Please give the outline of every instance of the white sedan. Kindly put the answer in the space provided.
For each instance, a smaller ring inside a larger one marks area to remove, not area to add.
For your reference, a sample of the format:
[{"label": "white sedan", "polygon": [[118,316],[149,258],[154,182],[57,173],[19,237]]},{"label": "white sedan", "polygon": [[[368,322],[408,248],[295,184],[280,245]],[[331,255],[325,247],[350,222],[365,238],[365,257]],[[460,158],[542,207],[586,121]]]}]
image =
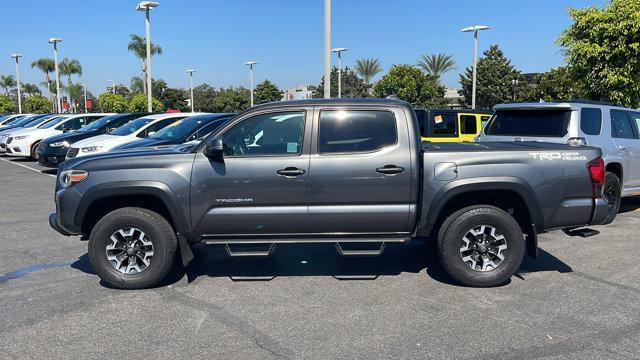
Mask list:
[{"label": "white sedan", "polygon": [[102,117],[113,114],[107,113],[93,113],[89,114],[73,114],[59,117],[35,127],[18,129],[10,134],[6,141],[6,155],[17,157],[30,157],[37,160],[36,148],[43,139],[66,132],[74,131]]},{"label": "white sedan", "polygon": [[148,137],[151,134],[177,121],[186,117],[196,115],[192,113],[164,113],[145,116],[134,120],[118,128],[109,134],[101,135],[89,138],[73,143],[67,152],[67,159],[106,152],[117,146],[125,144],[139,139]]}]

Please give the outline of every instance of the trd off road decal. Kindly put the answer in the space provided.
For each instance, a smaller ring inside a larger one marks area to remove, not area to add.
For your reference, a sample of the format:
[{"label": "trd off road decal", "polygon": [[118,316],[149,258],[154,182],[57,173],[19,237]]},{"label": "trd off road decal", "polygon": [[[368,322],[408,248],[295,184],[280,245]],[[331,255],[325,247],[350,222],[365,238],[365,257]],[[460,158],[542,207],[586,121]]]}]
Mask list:
[{"label": "trd off road decal", "polygon": [[537,160],[548,160],[553,161],[557,160],[566,161],[586,161],[586,156],[581,155],[577,152],[530,152],[529,155]]}]

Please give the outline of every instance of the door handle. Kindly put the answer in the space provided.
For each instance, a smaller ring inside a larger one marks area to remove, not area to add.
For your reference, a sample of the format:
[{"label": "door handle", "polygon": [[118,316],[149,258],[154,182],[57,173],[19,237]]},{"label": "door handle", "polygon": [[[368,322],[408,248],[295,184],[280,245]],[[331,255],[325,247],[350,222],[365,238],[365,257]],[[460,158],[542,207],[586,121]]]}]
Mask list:
[{"label": "door handle", "polygon": [[301,169],[294,167],[285,167],[287,168],[277,170],[276,173],[279,175],[284,176],[288,176],[293,177],[302,175],[306,173],[305,169]]},{"label": "door handle", "polygon": [[403,172],[405,168],[399,166],[393,165],[386,165],[378,168],[377,167],[376,172],[389,175],[395,174]]}]

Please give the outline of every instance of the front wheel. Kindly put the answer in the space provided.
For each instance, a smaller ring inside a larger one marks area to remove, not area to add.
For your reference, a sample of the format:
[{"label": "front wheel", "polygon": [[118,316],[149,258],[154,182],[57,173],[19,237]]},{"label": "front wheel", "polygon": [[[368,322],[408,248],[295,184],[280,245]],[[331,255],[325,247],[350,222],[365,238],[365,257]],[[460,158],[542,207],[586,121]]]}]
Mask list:
[{"label": "front wheel", "polygon": [[138,289],[151,287],[157,284],[166,277],[173,267],[177,248],[177,239],[174,230],[165,218],[154,212],[146,209],[130,207],[115,210],[109,213],[99,220],[91,232],[88,247],[89,258],[94,269],[101,279],[113,287],[121,289]]},{"label": "front wheel", "polygon": [[30,149],[30,158],[33,160],[38,161],[39,159],[39,155],[37,151],[40,145],[40,142],[37,142],[32,145]]},{"label": "front wheel", "polygon": [[441,263],[450,276],[464,285],[476,287],[486,287],[497,286],[505,283],[514,275],[521,265],[525,250],[525,240],[520,226],[510,215],[498,208],[490,206],[472,206],[454,213],[445,222],[448,226],[439,233],[438,244],[438,252]]},{"label": "front wheel", "polygon": [[619,211],[620,206],[621,202],[621,193],[622,189],[621,182],[617,175],[611,172],[606,172],[604,188],[603,192],[604,196],[608,201],[607,215],[603,223],[603,225],[612,223]]}]

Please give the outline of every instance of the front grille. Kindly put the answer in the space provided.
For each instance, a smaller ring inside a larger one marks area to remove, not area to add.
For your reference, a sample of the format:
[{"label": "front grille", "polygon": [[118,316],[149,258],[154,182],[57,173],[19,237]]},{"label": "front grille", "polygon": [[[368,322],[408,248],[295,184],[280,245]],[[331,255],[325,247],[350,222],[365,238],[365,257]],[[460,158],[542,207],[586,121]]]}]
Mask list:
[{"label": "front grille", "polygon": [[7,147],[6,144],[2,143],[0,143],[0,148],[5,149]]},{"label": "front grille", "polygon": [[77,156],[79,152],[79,148],[70,148],[67,153],[66,157],[69,158],[73,158]]},{"label": "front grille", "polygon": [[7,147],[6,150],[7,153],[11,154],[12,152],[11,148]]},{"label": "front grille", "polygon": [[13,138],[14,137],[9,137],[7,140],[6,144],[10,144],[12,142]]}]

